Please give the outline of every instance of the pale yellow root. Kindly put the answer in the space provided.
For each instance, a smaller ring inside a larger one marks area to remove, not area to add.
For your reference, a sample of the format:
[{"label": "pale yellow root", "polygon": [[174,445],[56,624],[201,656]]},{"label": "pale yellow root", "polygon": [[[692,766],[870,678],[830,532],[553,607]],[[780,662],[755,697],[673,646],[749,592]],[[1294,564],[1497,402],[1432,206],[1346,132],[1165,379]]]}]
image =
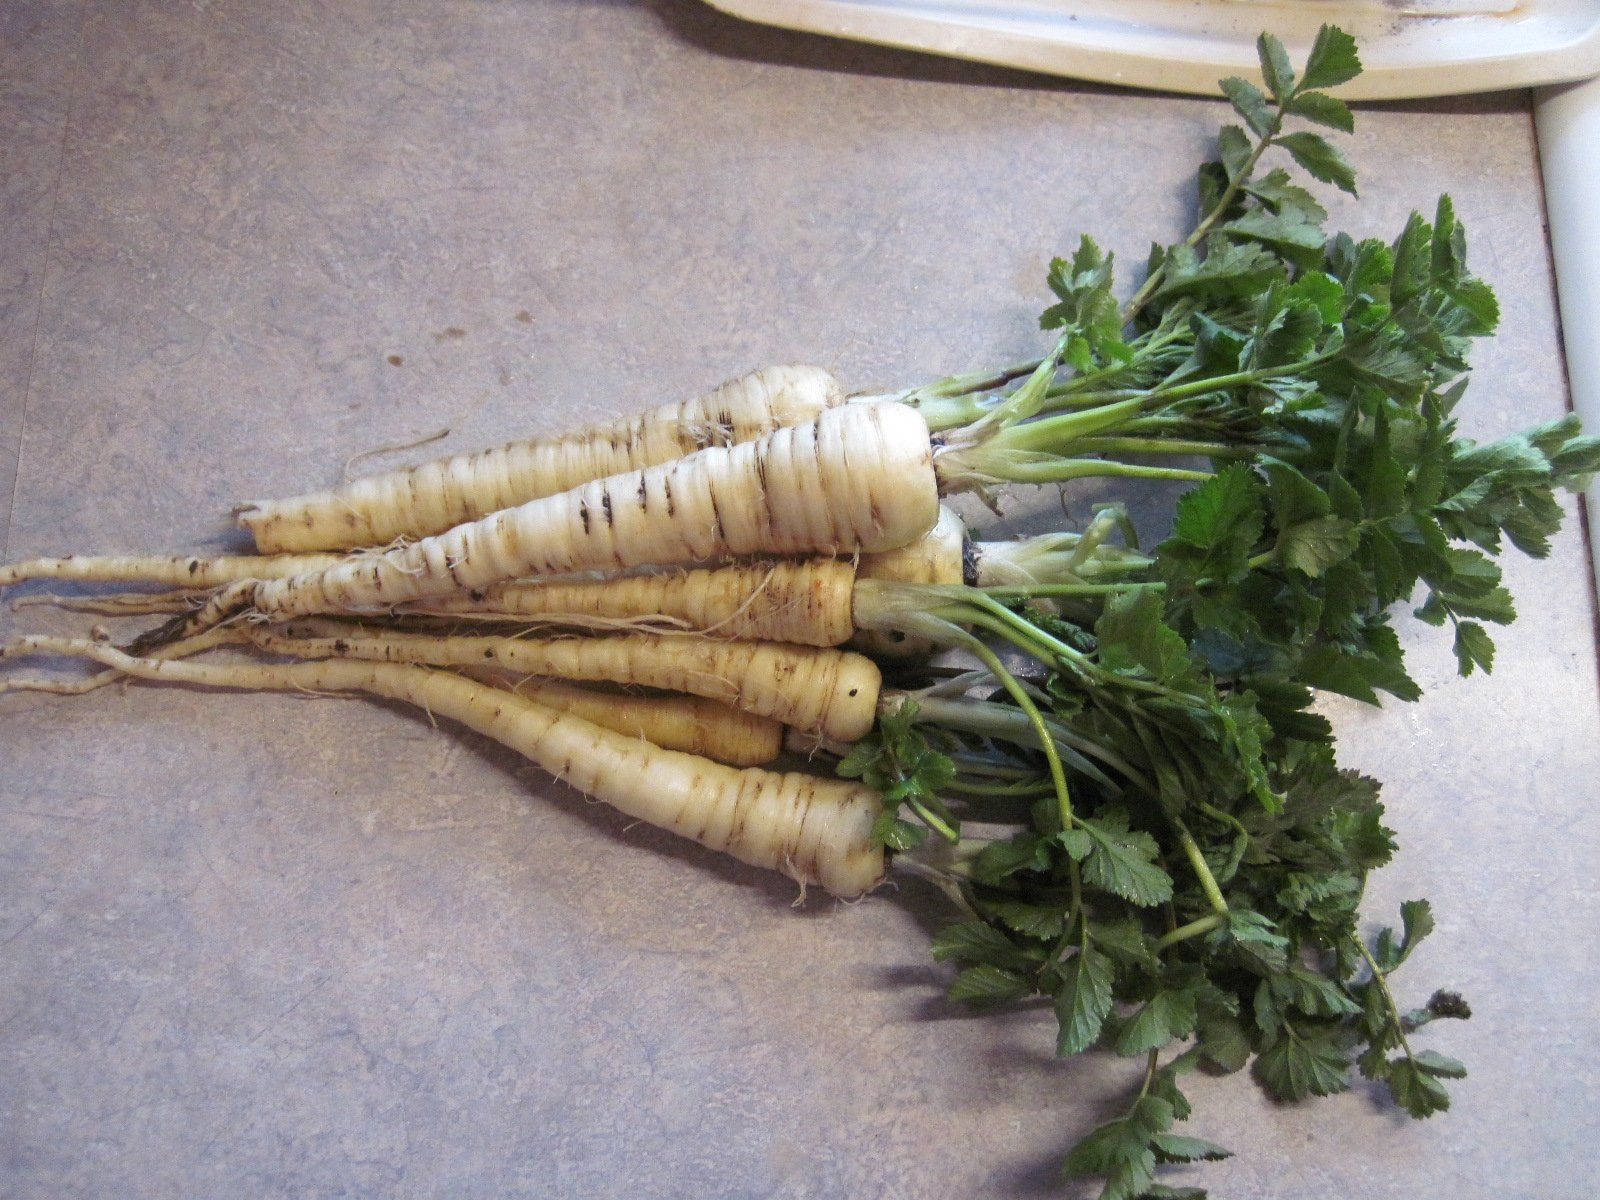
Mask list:
[{"label": "pale yellow root", "polygon": [[528,679],[500,684],[525,699],[576,716],[612,730],[642,738],[662,748],[700,755],[718,762],[740,767],[767,765],[779,755],[783,740],[783,724],[700,696],[645,696],[604,693],[552,680]]},{"label": "pale yellow root", "polygon": [[[937,522],[927,534],[899,549],[861,556],[857,570],[857,578],[916,584],[960,584],[964,582],[967,539],[964,523],[950,508],[941,505]],[[910,660],[929,657],[938,648],[932,641],[895,630],[861,630],[849,641],[852,647],[879,658],[895,660]]]},{"label": "pale yellow root", "polygon": [[[0,676],[0,693],[8,691],[32,691],[60,695],[83,695],[126,678],[122,671],[111,669],[76,678],[61,678],[56,676],[12,674]],[[158,660],[175,660],[199,654],[218,646],[243,643],[247,640],[242,633],[233,627],[222,627],[203,632],[187,639],[169,644],[152,651],[149,657]],[[11,659],[46,652],[33,649],[34,639],[23,637],[0,645],[0,659]]]},{"label": "pale yellow root", "polygon": [[303,555],[234,555],[209,557],[146,555],[78,555],[56,558],[39,558],[0,566],[0,588],[31,579],[48,579],[105,582],[143,583],[171,588],[206,589],[248,579],[281,579],[330,567],[346,560],[347,554],[307,554]]},{"label": "pale yellow root", "polygon": [[681,565],[731,557],[887,550],[921,537],[938,519],[938,498],[927,427],[921,415],[905,405],[876,403],[835,406],[805,425],[785,427],[751,443],[704,450],[660,466],[596,481],[559,495],[538,499],[406,546],[355,558],[323,570],[289,579],[230,584],[190,618],[174,621],[133,643],[140,649],[190,634],[250,608],[273,619],[308,614],[367,610],[480,589],[508,579],[650,565]]},{"label": "pale yellow root", "polygon": [[99,615],[124,616],[182,612],[200,607],[207,600],[208,592],[176,589],[157,592],[124,592],[96,595],[77,596],[53,593],[38,593],[16,597],[10,602],[13,609],[44,606]]},{"label": "pale yellow root", "polygon": [[457,596],[401,607],[400,612],[425,615],[490,617],[566,628],[607,629],[658,627],[699,633],[730,640],[769,641],[820,647],[840,645],[852,635],[850,601],[856,568],[846,560],[816,559],[796,562],[780,561],[577,582],[558,581],[497,584],[474,596]]},{"label": "pale yellow root", "polygon": [[[756,766],[772,762],[782,748],[783,724],[698,696],[644,696],[607,694],[554,681],[529,678],[514,681],[498,676],[481,681],[511,690],[525,698],[616,731],[641,737],[663,748],[693,753],[735,766]],[[0,691],[33,691],[59,695],[83,695],[128,677],[118,670],[110,669],[77,678],[21,674],[0,676]],[[158,649],[148,657],[165,661],[191,657],[218,646],[250,643],[246,630],[228,625]],[[0,646],[0,658],[17,658],[28,652],[26,640]]]},{"label": "pale yellow root", "polygon": [[663,463],[709,447],[725,447],[756,439],[782,426],[802,423],[844,400],[841,387],[825,370],[813,367],[780,365],[733,379],[695,400],[667,405],[570,434],[520,440],[497,448],[443,458],[417,466],[367,477],[328,491],[241,506],[235,514],[263,552],[385,545],[397,537],[421,538],[540,497],[557,494],[591,481]]},{"label": "pale yellow root", "polygon": [[320,621],[290,623],[280,633],[261,626],[247,626],[248,635],[262,648],[303,657],[316,656],[461,667],[487,665],[566,680],[638,685],[701,696],[832,739],[854,741],[871,731],[882,677],[872,660],[848,651],[776,644],[687,639],[647,634],[536,639],[465,636],[438,637]]},{"label": "pale yellow root", "polygon": [[213,687],[312,692],[360,692],[417,705],[435,717],[451,719],[511,748],[561,780],[627,814],[758,866],[783,872],[804,885],[812,882],[845,899],[862,895],[883,880],[885,855],[870,833],[881,803],[873,789],[844,781],[751,768],[741,770],[657,746],[451,673],[409,665],[333,660],[280,664],[216,664],[136,658],[96,641],[36,637],[25,639],[31,652],[77,655],[141,678]]}]

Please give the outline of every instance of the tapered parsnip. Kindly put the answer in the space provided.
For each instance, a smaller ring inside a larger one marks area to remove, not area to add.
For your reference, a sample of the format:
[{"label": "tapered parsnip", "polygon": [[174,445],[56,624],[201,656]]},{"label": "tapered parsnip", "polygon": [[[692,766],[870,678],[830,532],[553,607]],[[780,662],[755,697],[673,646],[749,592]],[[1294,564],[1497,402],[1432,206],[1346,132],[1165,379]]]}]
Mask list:
[{"label": "tapered parsnip", "polygon": [[135,582],[171,588],[205,589],[249,579],[281,579],[334,566],[351,556],[339,554],[304,554],[298,555],[169,556],[155,555],[79,555],[57,558],[38,558],[0,566],[0,588],[31,579],[46,579],[106,582]]},{"label": "tapered parsnip", "polygon": [[[592,579],[501,584],[476,593],[396,607],[396,614],[591,630],[665,630],[732,639],[770,640],[802,645],[837,646],[852,638],[879,637],[873,595],[857,592],[857,580],[944,585],[966,583],[980,587],[1080,582],[1118,577],[1149,564],[1149,559],[1104,541],[1120,520],[1120,511],[1100,515],[1082,534],[1054,534],[1012,542],[984,542],[967,539],[955,514],[943,509],[936,528],[902,550],[862,555],[857,563],[841,559],[763,562],[721,568]],[[876,653],[899,652],[912,644],[926,650],[925,640],[905,637],[903,641],[865,643]],[[860,621],[854,609],[864,606]]]},{"label": "tapered parsnip", "polygon": [[[700,696],[651,696],[605,693],[552,680],[532,678],[511,679],[497,673],[479,681],[514,692],[526,699],[586,719],[605,728],[643,738],[663,748],[697,754],[735,766],[757,766],[772,762],[782,748],[783,724]],[[127,678],[120,670],[108,669],[85,677],[12,674],[0,676],[0,691],[33,691],[59,695],[82,695]],[[164,660],[193,657],[217,646],[248,644],[251,639],[237,626],[224,626],[158,649],[149,657]],[[26,640],[0,645],[0,658],[16,658],[29,652]]]},{"label": "tapered parsnip", "polygon": [[[0,675],[0,693],[11,691],[32,691],[60,695],[83,695],[128,677],[118,670],[109,669],[87,676],[73,677],[15,674]],[[149,654],[151,659],[172,660],[191,657],[219,646],[240,644],[246,641],[242,633],[233,627],[219,627],[158,648]],[[33,638],[23,637],[0,644],[0,659],[11,659],[49,652],[35,649]]]},{"label": "tapered parsnip", "polygon": [[96,595],[70,595],[55,593],[38,593],[16,597],[10,602],[13,609],[47,606],[71,611],[116,616],[124,616],[180,612],[195,609],[203,605],[208,597],[208,592],[175,589],[155,592],[120,592]]},{"label": "tapered parsnip", "polygon": [[736,642],[629,634],[612,637],[534,639],[464,636],[439,637],[321,621],[292,623],[279,632],[258,625],[247,628],[248,636],[264,649],[306,657],[316,656],[461,667],[488,665],[567,680],[639,685],[702,696],[831,739],[854,740],[866,735],[874,722],[882,675],[871,660],[853,652],[768,643]]},{"label": "tapered parsnip", "polygon": [[598,480],[559,495],[538,499],[417,542],[285,580],[243,582],[223,589],[197,613],[169,623],[134,644],[140,649],[191,634],[248,609],[273,617],[368,610],[475,589],[518,577],[648,565],[680,565],[732,556],[887,550],[925,534],[937,519],[938,502],[928,430],[920,414],[905,405],[877,403],[833,407],[806,424],[784,428],[735,447],[706,449],[663,465]]},{"label": "tapered parsnip", "polygon": [[436,717],[454,720],[513,749],[567,784],[628,814],[760,867],[781,871],[803,884],[815,883],[843,899],[862,895],[882,881],[884,850],[872,840],[872,824],[882,805],[876,792],[858,784],[800,774],[734,768],[657,746],[452,673],[410,665],[334,660],[280,664],[216,664],[135,658],[97,641],[35,637],[21,640],[31,652],[83,656],[136,677],[213,687],[270,690],[359,692],[416,705]]},{"label": "tapered parsnip", "polygon": [[845,560],[814,559],[796,562],[775,561],[713,569],[701,569],[596,580],[499,584],[475,595],[452,596],[400,607],[400,613],[526,621],[533,624],[576,629],[684,630],[731,640],[773,641],[812,646],[837,646],[851,637],[850,599],[857,568]]},{"label": "tapered parsnip", "polygon": [[554,680],[527,678],[519,680],[484,680],[493,686],[502,687],[529,701],[578,717],[610,730],[643,738],[661,748],[699,755],[734,767],[763,766],[777,757],[782,747],[783,724],[711,699],[691,695],[651,696],[600,692]]},{"label": "tapered parsnip", "polygon": [[728,381],[705,395],[571,433],[517,441],[493,449],[457,455],[361,479],[329,491],[244,505],[235,513],[263,552],[381,546],[399,537],[418,538],[599,479],[666,462],[709,447],[725,447],[756,439],[779,427],[802,423],[844,400],[842,389],[829,373],[817,367],[777,365]]}]

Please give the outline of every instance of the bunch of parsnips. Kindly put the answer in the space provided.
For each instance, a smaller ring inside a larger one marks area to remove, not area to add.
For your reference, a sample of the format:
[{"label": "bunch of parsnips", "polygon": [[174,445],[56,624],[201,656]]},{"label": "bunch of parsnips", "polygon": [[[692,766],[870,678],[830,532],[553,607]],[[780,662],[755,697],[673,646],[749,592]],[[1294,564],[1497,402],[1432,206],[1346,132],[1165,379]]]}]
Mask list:
[{"label": "bunch of parsnips", "polygon": [[[1298,76],[1270,35],[1260,41],[1265,91],[1237,78],[1221,85],[1239,115],[1199,174],[1199,222],[1183,241],[1155,250],[1131,300],[1115,299],[1112,261],[1090,240],[1049,268],[1048,351],[1039,360],[878,396],[850,395],[824,370],[765,368],[689,401],[561,437],[532,438],[237,511],[259,553],[229,557],[70,557],[0,567],[0,585],[51,577],[161,589],[42,599],[114,615],[168,617],[121,649],[108,637],[17,637],[0,656],[77,655],[106,668],[89,678],[10,674],[0,688],[80,692],[124,676],[214,687],[360,693],[403,701],[497,739],[564,781],[639,818],[847,899],[871,891],[894,865],[935,881],[958,911],[933,953],[959,966],[951,996],[981,1006],[1052,1000],[1064,1055],[1103,1045],[1145,1065],[1129,1109],[1071,1150],[1068,1171],[1103,1177],[1105,1197],[1198,1195],[1154,1182],[1158,1164],[1224,1156],[1221,1147],[1171,1131],[1189,1112],[1177,1080],[1192,1065],[1254,1070],[1271,1093],[1291,1100],[1342,1089],[1354,1064],[1418,1117],[1443,1109],[1460,1063],[1410,1043],[1420,1025],[1466,1012],[1450,993],[1403,1012],[1387,979],[1432,925],[1425,901],[1404,906],[1402,932],[1364,941],[1355,923],[1365,877],[1394,851],[1374,782],[1338,769],[1316,691],[1416,699],[1388,613],[1423,588],[1422,618],[1452,628],[1463,674],[1493,666],[1489,625],[1515,616],[1494,561],[1504,542],[1542,556],[1563,515],[1553,495],[1600,467],[1600,446],[1567,418],[1481,446],[1458,435],[1451,412],[1467,384],[1467,347],[1497,324],[1494,292],[1467,270],[1464,235],[1447,197],[1388,243],[1327,233],[1322,206],[1268,152],[1352,193],[1355,176],[1337,148],[1297,122],[1349,130],[1351,112],[1327,91],[1360,71],[1353,41],[1325,27]],[[976,541],[939,499],[1091,476],[1187,482],[1166,541],[1141,550],[1119,505],[1106,505],[1078,527],[1019,542]],[[934,650],[959,651],[964,667],[927,665]]]}]

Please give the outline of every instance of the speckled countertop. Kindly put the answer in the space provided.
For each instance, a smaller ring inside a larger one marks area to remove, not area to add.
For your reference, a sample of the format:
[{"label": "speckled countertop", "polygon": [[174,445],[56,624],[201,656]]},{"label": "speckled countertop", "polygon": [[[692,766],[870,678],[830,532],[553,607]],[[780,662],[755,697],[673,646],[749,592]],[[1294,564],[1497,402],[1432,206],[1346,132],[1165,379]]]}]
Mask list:
[{"label": "speckled countertop", "polygon": [[[448,424],[459,448],[681,396],[766,361],[817,360],[856,386],[883,386],[1028,353],[1046,257],[1088,230],[1132,262],[1185,221],[1189,175],[1222,116],[1213,102],[1125,94],[742,26],[686,1],[21,2],[0,9],[0,547],[4,554],[234,545],[224,514],[238,499],[332,482],[349,454]],[[792,888],[587,804],[494,747],[375,703],[129,688],[82,699],[0,698],[0,1197],[501,1196],[944,1198],[1053,1195],[1056,1154],[1121,1096],[1129,1066],[1106,1056],[1056,1063],[1048,1013],[975,1021],[945,1007],[925,941],[938,904],[917,887],[791,909]],[[1349,760],[1383,777],[1406,850],[1371,890],[1375,918],[1413,894],[1433,897],[1441,929],[1406,969],[1413,990],[1460,986],[1477,1015],[1438,1039],[1472,1066],[1451,1114],[1422,1125],[1393,1116],[1364,1089],[1306,1107],[1273,1107],[1241,1078],[1197,1082],[1201,1132],[1240,1152],[1203,1173],[1221,1196],[1278,1200],[1572,1200],[1592,1194],[1600,1017],[1600,784],[1593,611],[1577,529],[1544,565],[1511,560],[1508,577],[1530,619],[1506,634],[1494,676],[1457,681],[1446,641],[1403,623],[1427,702],[1378,712],[1334,705]],[[1566,402],[1528,101],[1522,94],[1366,110],[1352,149],[1367,195],[1336,213],[1359,232],[1388,233],[1443,188],[1452,192],[1507,313],[1504,335],[1481,355],[1465,423],[1485,436],[1558,413]],[[0,616],[0,631],[73,627],[36,609]]]}]

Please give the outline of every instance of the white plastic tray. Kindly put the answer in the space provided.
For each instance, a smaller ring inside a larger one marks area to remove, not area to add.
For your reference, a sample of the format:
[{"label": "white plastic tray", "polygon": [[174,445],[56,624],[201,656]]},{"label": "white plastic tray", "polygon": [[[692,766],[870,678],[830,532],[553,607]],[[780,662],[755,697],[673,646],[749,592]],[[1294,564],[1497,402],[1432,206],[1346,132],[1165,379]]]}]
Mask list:
[{"label": "white plastic tray", "polygon": [[725,12],[761,23],[1085,79],[1171,91],[1214,95],[1218,78],[1229,74],[1257,75],[1254,39],[1263,28],[1277,33],[1299,59],[1322,22],[1337,23],[1359,39],[1366,71],[1341,93],[1352,99],[1416,97],[1485,91],[1577,80],[1600,74],[1600,0],[1076,0],[709,0]]}]

